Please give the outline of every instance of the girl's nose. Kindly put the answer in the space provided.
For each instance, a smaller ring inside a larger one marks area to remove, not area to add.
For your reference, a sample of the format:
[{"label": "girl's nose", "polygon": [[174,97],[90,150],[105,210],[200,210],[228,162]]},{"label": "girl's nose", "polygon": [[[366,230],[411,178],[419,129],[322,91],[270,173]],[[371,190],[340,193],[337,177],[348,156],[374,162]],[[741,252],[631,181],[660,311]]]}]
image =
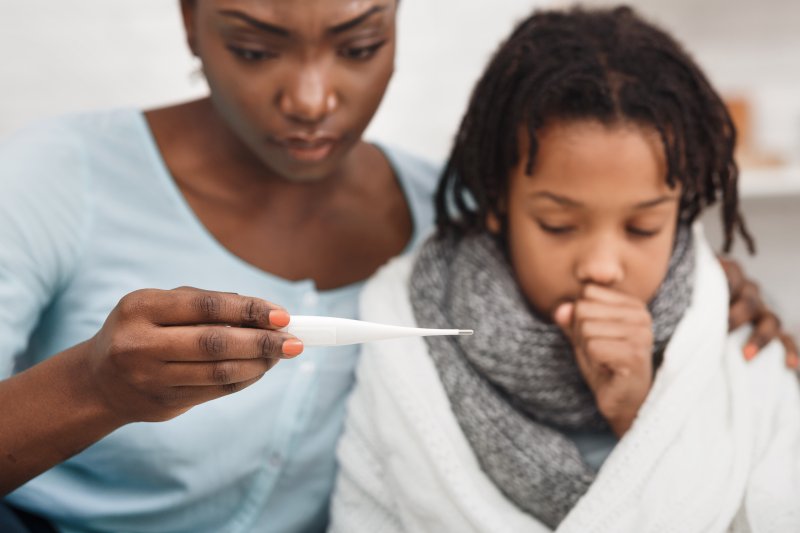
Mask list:
[{"label": "girl's nose", "polygon": [[307,66],[299,71],[279,94],[279,108],[286,116],[295,121],[305,123],[317,123],[322,121],[338,107],[338,98],[333,90],[328,76],[323,68],[316,66]]},{"label": "girl's nose", "polygon": [[576,276],[582,284],[589,283],[612,287],[623,281],[625,272],[621,254],[610,242],[606,241],[593,243],[580,258],[576,265]]}]

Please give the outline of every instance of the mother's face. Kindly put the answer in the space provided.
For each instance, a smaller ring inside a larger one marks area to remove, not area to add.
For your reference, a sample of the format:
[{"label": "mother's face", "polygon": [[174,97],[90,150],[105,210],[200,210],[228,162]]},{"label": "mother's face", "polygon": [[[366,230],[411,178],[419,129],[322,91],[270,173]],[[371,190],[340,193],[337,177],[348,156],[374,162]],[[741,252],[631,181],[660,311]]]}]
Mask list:
[{"label": "mother's face", "polygon": [[357,142],[377,109],[394,70],[396,0],[183,0],[182,4],[188,39],[194,53],[201,59],[215,108],[239,138],[272,170],[287,179],[296,180],[318,179],[334,171]]}]

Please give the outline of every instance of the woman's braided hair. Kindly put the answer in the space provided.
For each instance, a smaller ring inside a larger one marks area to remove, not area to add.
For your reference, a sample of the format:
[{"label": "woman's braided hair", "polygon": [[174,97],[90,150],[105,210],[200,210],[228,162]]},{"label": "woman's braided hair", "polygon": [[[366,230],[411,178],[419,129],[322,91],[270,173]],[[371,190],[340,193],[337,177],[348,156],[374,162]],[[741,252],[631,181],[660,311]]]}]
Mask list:
[{"label": "woman's braided hair", "polygon": [[538,146],[535,133],[552,120],[596,120],[608,126],[628,121],[657,131],[663,145],[669,186],[682,183],[681,218],[691,223],[705,207],[712,205],[721,197],[725,237],[722,249],[729,251],[736,231],[743,237],[751,253],[755,248],[738,206],[738,169],[733,156],[736,137],[735,128],[726,107],[696,64],[673,38],[641,18],[629,7],[590,10],[577,7],[567,11],[540,11],[525,19],[499,48],[473,92],[471,100],[458,132],[436,196],[438,231],[483,231],[489,213],[502,220],[510,173],[519,162],[518,127],[527,127],[530,140],[527,168],[529,175],[533,168]]}]

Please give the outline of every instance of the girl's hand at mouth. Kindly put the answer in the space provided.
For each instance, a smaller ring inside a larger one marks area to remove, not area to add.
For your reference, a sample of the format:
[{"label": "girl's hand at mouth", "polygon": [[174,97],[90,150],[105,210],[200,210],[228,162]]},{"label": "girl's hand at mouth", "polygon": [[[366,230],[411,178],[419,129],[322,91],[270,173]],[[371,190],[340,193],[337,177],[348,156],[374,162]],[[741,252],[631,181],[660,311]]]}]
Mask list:
[{"label": "girl's hand at mouth", "polygon": [[590,284],[585,286],[579,298],[575,302],[559,305],[554,314],[554,320],[562,328],[572,344],[580,371],[594,395],[598,408],[618,437],[622,437],[631,426],[649,392],[653,379],[653,342],[652,319],[644,302],[618,291]]}]

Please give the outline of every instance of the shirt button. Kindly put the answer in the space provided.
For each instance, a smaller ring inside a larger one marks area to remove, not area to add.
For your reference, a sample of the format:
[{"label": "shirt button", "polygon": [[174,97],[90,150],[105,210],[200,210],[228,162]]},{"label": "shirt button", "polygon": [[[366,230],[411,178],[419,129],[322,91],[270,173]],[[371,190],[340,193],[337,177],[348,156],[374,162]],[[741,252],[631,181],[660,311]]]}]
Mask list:
[{"label": "shirt button", "polygon": [[319,297],[315,292],[307,292],[303,297],[303,303],[305,307],[314,307],[318,305]]}]

